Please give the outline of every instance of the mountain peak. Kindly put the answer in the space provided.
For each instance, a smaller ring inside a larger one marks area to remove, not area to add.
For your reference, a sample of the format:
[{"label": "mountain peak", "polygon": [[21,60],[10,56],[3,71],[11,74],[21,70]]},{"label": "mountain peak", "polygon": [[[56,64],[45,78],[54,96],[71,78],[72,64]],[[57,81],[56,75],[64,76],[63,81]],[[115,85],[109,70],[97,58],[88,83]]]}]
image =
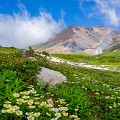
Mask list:
[{"label": "mountain peak", "polygon": [[[41,51],[45,51],[51,53],[49,54],[59,53],[64,54],[68,54],[82,51],[91,54],[99,54],[103,52],[101,51],[107,51],[112,50],[116,48],[116,42],[120,42],[120,36],[115,38],[113,37],[120,35],[120,31],[116,30],[112,28],[109,28],[99,25],[93,27],[89,27],[79,26],[72,24],[74,25],[69,26],[63,30],[59,33],[55,34],[51,39],[49,39],[47,43],[43,44],[41,48],[37,48],[36,50]],[[108,47],[112,45],[115,44],[114,47],[109,48],[111,49],[105,49]],[[118,46],[117,47],[118,49]]]}]

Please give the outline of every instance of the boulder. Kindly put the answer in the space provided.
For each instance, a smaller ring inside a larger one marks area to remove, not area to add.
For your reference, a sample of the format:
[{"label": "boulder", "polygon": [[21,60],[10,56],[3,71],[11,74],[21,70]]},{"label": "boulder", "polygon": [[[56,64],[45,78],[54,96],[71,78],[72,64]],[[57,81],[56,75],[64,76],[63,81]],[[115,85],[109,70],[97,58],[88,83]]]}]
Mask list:
[{"label": "boulder", "polygon": [[28,55],[28,54],[27,50],[25,50],[21,53],[24,57],[24,55]]},{"label": "boulder", "polygon": [[59,72],[57,71],[51,70],[47,68],[43,67],[42,68],[39,74],[37,74],[38,80],[39,83],[44,84],[49,83],[51,87],[52,88],[53,88],[52,85],[55,86],[57,83],[60,84],[63,82],[66,82],[67,78]]}]

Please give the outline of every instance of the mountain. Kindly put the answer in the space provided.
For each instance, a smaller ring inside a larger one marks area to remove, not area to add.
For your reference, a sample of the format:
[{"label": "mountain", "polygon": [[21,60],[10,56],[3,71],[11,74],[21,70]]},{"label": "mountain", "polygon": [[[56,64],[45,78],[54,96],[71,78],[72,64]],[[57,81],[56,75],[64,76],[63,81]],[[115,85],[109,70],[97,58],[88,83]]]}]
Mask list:
[{"label": "mountain", "polygon": [[57,53],[60,54],[69,54],[78,52],[82,52],[95,55],[95,54],[99,54],[103,52],[109,52],[117,50],[117,51],[120,50],[120,31],[117,30],[110,27],[106,27],[98,25],[98,26],[91,27],[87,27],[81,26],[71,25],[63,30],[59,33],[55,34],[52,38],[48,40],[49,41],[43,44],[39,44],[31,47],[34,47],[32,48],[38,51],[45,51],[50,53],[51,54]]}]

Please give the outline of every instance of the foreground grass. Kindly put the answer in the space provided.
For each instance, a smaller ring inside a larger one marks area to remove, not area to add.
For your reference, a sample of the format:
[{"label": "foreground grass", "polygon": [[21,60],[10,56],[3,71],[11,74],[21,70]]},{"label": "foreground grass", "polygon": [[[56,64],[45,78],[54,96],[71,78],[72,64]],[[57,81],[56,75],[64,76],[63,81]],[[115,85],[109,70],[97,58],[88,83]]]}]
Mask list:
[{"label": "foreground grass", "polygon": [[[1,113],[0,116],[1,120],[3,119],[10,120],[14,119],[18,120],[27,120],[25,119],[31,120],[35,119],[42,120],[58,119],[59,120],[73,119],[78,120],[76,119],[89,120],[116,120],[120,119],[120,74],[117,72],[106,71],[102,71],[84,68],[72,66],[69,66],[65,64],[57,64],[50,61],[45,62],[41,60],[37,61],[31,60],[18,55],[7,55],[1,54],[1,58],[2,58],[0,62],[2,63],[1,68],[4,68],[16,71],[16,76],[14,76],[12,80],[12,85],[13,83],[20,89],[15,89],[16,87],[12,87],[11,92],[11,98],[8,96],[4,96],[4,99],[0,99],[1,104],[0,105],[0,109]],[[45,84],[39,84],[34,74],[38,72],[38,68],[43,66],[60,72],[67,77],[67,82],[61,84],[57,84],[56,86],[51,89],[49,84],[43,85]],[[1,69],[0,71],[2,76],[6,71]],[[0,86],[0,92],[3,92],[5,94],[3,90],[2,86]],[[21,81],[18,85],[17,78],[21,79]],[[9,84],[6,80],[3,84]],[[4,90],[7,90],[7,87],[4,86]],[[24,87],[19,88],[22,85]],[[11,74],[13,77],[12,71]]]}]

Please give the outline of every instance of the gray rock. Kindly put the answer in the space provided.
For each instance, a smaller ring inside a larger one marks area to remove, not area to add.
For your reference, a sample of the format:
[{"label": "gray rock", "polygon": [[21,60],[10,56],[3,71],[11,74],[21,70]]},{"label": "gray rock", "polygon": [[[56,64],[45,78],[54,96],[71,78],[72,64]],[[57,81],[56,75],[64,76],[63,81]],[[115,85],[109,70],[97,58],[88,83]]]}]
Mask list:
[{"label": "gray rock", "polygon": [[28,54],[27,50],[25,50],[20,54],[24,55],[28,55]]},{"label": "gray rock", "polygon": [[37,76],[38,78],[38,82],[42,84],[44,84],[49,83],[51,87],[52,88],[53,88],[52,85],[55,86],[57,83],[60,84],[63,82],[66,82],[67,78],[59,72],[57,71],[51,70],[47,68],[42,67],[41,71],[40,72]]}]

